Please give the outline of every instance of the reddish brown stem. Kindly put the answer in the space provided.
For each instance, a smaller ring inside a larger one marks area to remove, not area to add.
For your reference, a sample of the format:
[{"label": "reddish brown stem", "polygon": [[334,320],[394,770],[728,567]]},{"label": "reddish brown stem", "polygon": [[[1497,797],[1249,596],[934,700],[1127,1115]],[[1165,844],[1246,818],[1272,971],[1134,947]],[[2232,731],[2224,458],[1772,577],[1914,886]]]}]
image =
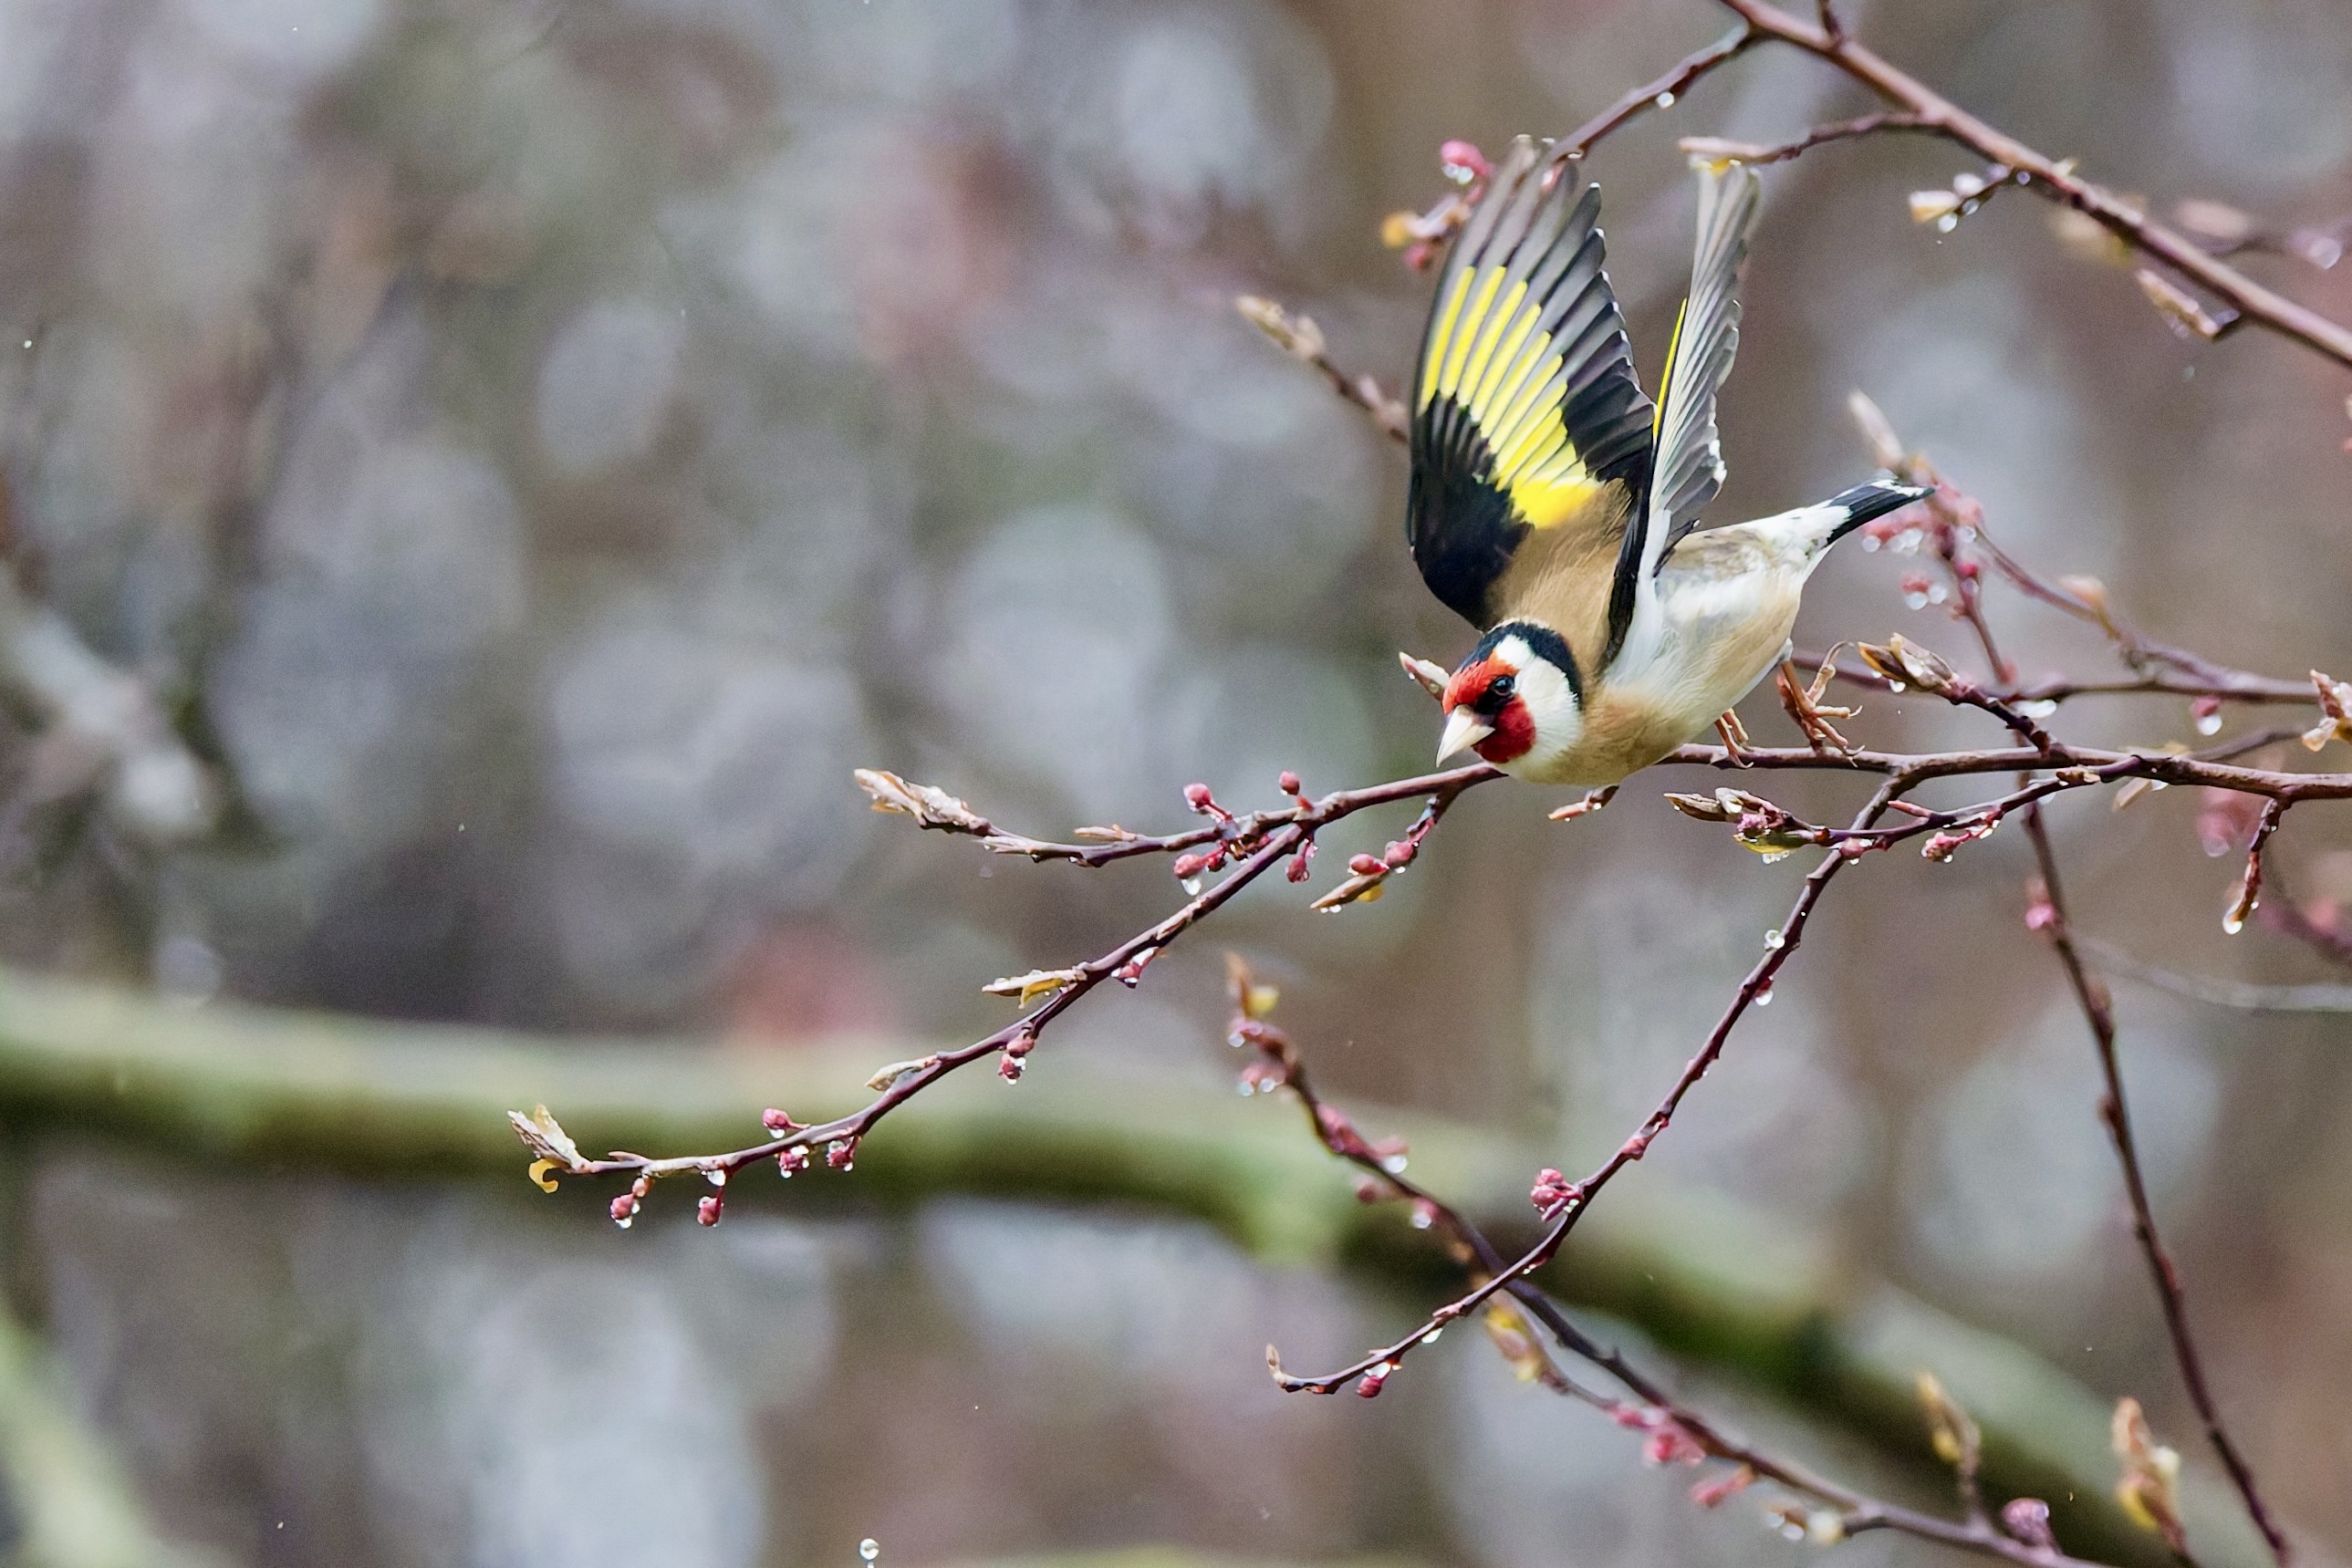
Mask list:
[{"label": "reddish brown stem", "polygon": [[[1601,1344],[1580,1331],[1549,1295],[1523,1276],[1507,1273],[1509,1265],[1481,1230],[1459,1211],[1388,1166],[1340,1113],[1312,1089],[1302,1055],[1286,1032],[1251,1018],[1242,1001],[1234,1024],[1235,1035],[1275,1061],[1281,1070],[1282,1085],[1299,1100],[1312,1134],[1327,1150],[1421,1207],[1488,1278],[1505,1276],[1505,1289],[1565,1350],[1608,1374],[1651,1409],[1666,1416],[1712,1458],[1746,1467],[1753,1474],[1835,1510],[1846,1535],[1884,1529],[2040,1568],[2096,1568],[2081,1560],[2030,1546],[2000,1532],[1976,1509],[1967,1521],[1951,1521],[1862,1494],[1726,1431],[1706,1416],[1680,1401],[1612,1348]],[[1612,1413],[1622,1408],[1617,1400],[1557,1375],[1543,1380],[1557,1392]],[[1237,994],[1245,996],[1248,977],[1237,975]]]},{"label": "reddish brown stem", "polygon": [[1596,143],[1650,109],[1668,107],[1704,76],[1737,57],[1763,39],[1745,24],[1717,42],[1691,54],[1660,78],[1628,91],[1600,114],[1553,144],[1550,156],[1558,162],[1582,157]]},{"label": "reddish brown stem", "polygon": [[2014,172],[2021,183],[2044,198],[2080,212],[2133,248],[2158,260],[2228,306],[2233,315],[2220,326],[2222,334],[2250,322],[2296,342],[2347,368],[2352,368],[2352,330],[2255,282],[2109,190],[2077,177],[2070,166],[2051,159],[1966,111],[1846,35],[1785,12],[1763,0],[1721,0],[1744,24],[1743,43],[1764,37],[1793,46],[1832,65],[1932,131]]},{"label": "reddish brown stem", "polygon": [[[1768,946],[1699,1049],[1645,1122],[1587,1177],[1570,1188],[1541,1239],[1508,1268],[1438,1308],[1413,1332],[1337,1372],[1311,1376],[1291,1375],[1270,1357],[1275,1378],[1285,1390],[1330,1394],[1371,1373],[1385,1377],[1435,1331],[1474,1311],[1514,1281],[1531,1275],[1550,1260],[1599,1192],[1626,1166],[1643,1156],[1650,1144],[1666,1129],[1684,1100],[1718,1059],[1734,1029],[1759,995],[1769,990],[1776,975],[1801,944],[1812,912],[1828,883],[1861,852],[1841,845],[1808,873],[1782,928],[1779,946]],[[1853,832],[1870,829],[1892,800],[1915,780],[1900,776],[1885,780],[1853,824]]]},{"label": "reddish brown stem", "polygon": [[2025,825],[2044,889],[2043,933],[2057,955],[2093,1036],[2105,1085],[2099,1111],[2119,1160],[2137,1242],[2147,1262],[2182,1380],[2210,1442],[2278,1563],[2291,1561],[2291,1543],[2261,1495],[2253,1472],[2223,1424],[2189,1326],[2180,1274],[2157,1228],[2141,1168],[2122,1080],[2112,1008],[2107,991],[2086,969],[2074,943],[2057,864],[2046,831],[2037,816],[2028,816]]}]

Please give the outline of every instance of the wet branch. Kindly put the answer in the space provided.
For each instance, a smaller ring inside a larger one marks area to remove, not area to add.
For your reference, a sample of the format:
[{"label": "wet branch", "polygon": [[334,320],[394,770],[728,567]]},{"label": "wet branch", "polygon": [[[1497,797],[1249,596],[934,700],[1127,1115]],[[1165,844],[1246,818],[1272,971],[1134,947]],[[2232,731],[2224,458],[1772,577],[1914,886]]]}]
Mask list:
[{"label": "wet branch", "polygon": [[[1632,1404],[1568,1378],[1526,1334],[1509,1309],[1489,1306],[1487,1333],[1524,1377],[1606,1413],[1621,1426],[1646,1432],[1652,1456],[1695,1464],[1712,1458],[1736,1467],[1730,1473],[1693,1486],[1693,1500],[1710,1508],[1762,1479],[1823,1508],[1801,1511],[1803,1530],[1817,1539],[1837,1540],[1877,1529],[1906,1534],[2043,1568],[2090,1568],[2086,1562],[2057,1552],[2046,1542],[2015,1537],[1993,1527],[1979,1506],[1970,1506],[1967,1521],[1953,1521],[1870,1497],[1819,1475],[1799,1462],[1758,1448],[1676,1398],[1618,1352],[1585,1334],[1547,1292],[1509,1266],[1482,1230],[1460,1212],[1404,1176],[1386,1145],[1368,1142],[1344,1113],[1313,1090],[1296,1041],[1266,1019],[1277,998],[1229,954],[1229,981],[1235,1003],[1228,1038],[1265,1059],[1244,1071],[1244,1084],[1255,1092],[1286,1091],[1298,1100],[1318,1143],[1362,1172],[1358,1196],[1366,1201],[1402,1197],[1412,1206],[1414,1227],[1440,1231],[1457,1261],[1486,1281],[1500,1278],[1514,1307],[1538,1322],[1562,1349],[1609,1375],[1634,1396]],[[1359,1380],[1359,1392],[1376,1396],[1381,1384]],[[1964,1470],[1963,1493],[1973,1494],[1973,1470]],[[1793,1528],[1801,1511],[1787,1510],[1783,1516]]]},{"label": "wet branch", "polygon": [[2210,248],[2154,220],[2117,193],[2075,175],[2072,160],[2053,160],[1966,111],[1840,30],[1803,19],[1760,0],[1720,0],[1743,21],[1743,45],[1768,38],[1811,53],[1869,89],[1905,117],[1900,124],[1884,127],[1932,133],[1962,146],[2010,173],[2021,187],[2083,214],[2133,249],[2154,259],[2223,304],[2228,315],[2210,319],[2206,336],[2218,338],[2252,323],[2352,369],[2352,330],[2252,280],[2217,257]]},{"label": "wet branch", "polygon": [[2105,1085],[2098,1111],[2117,1155],[2137,1239],[2148,1264],[2177,1364],[2207,1436],[2277,1562],[2290,1562],[2292,1550],[2283,1530],[2263,1498],[2250,1466],[2223,1425],[2189,1326],[2179,1273],[2157,1228],[2137,1153],[2122,1081],[2111,1001],[2105,988],[2089,974],[2073,939],[2056,862],[2044,827],[2036,816],[2024,823],[2039,870],[2040,883],[2029,909],[2028,923],[2042,931],[2057,956],[2093,1036]]}]

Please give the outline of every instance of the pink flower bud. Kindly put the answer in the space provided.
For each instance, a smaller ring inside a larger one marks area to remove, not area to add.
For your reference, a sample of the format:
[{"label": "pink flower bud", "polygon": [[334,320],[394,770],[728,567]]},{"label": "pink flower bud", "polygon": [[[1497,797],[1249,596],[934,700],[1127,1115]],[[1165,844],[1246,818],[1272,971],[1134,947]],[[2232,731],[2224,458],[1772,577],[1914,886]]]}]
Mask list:
[{"label": "pink flower bud", "polygon": [[1385,847],[1382,858],[1386,865],[1391,868],[1402,868],[1413,859],[1415,852],[1413,846],[1407,841],[1398,841],[1388,843]]},{"label": "pink flower bud", "polygon": [[2044,1550],[2055,1550],[2056,1543],[2050,1523],[2051,1510],[2044,1500],[2032,1497],[2019,1497],[2009,1501],[2001,1510],[2002,1523],[2011,1537],[2027,1545]]},{"label": "pink flower bud", "polygon": [[856,1139],[836,1140],[827,1145],[825,1155],[827,1165],[832,1168],[846,1170],[852,1167],[856,1156]]},{"label": "pink flower bud", "polygon": [[1570,1183],[1558,1169],[1547,1167],[1539,1172],[1529,1194],[1531,1203],[1541,1214],[1551,1215],[1569,1201],[1580,1196],[1581,1189],[1579,1184]]},{"label": "pink flower bud", "polygon": [[1706,1458],[1705,1451],[1679,1424],[1667,1417],[1661,1417],[1643,1447],[1643,1458],[1647,1463],[1656,1466],[1674,1464],[1696,1465]]},{"label": "pink flower bud", "polygon": [[1477,145],[1465,140],[1454,139],[1443,142],[1438,153],[1441,168],[1449,175],[1459,180],[1488,178],[1491,173],[1491,165]]},{"label": "pink flower bud", "polygon": [[1201,874],[1210,867],[1210,858],[1207,854],[1187,853],[1178,857],[1171,864],[1172,874],[1180,881],[1188,881]]},{"label": "pink flower bud", "polygon": [[811,1160],[808,1149],[801,1145],[779,1152],[777,1161],[781,1176],[787,1177],[797,1172],[804,1171],[810,1167]]},{"label": "pink flower bud", "polygon": [[771,1107],[763,1111],[761,1116],[762,1124],[772,1133],[781,1134],[793,1130],[798,1125],[783,1110]]},{"label": "pink flower bud", "polygon": [[1387,1379],[1396,1369],[1395,1362],[1383,1362],[1363,1375],[1354,1389],[1359,1396],[1369,1399],[1379,1396]]},{"label": "pink flower bud", "polygon": [[700,1197],[698,1207],[698,1221],[705,1227],[714,1227],[719,1222],[724,1200],[719,1193],[712,1193]]},{"label": "pink flower bud", "polygon": [[1186,786],[1183,794],[1188,804],[1196,811],[1205,811],[1213,805],[1213,796],[1210,788],[1203,782],[1193,782]]},{"label": "pink flower bud", "polygon": [[1279,775],[1278,786],[1284,794],[1297,796],[1302,792],[1303,785],[1299,776],[1293,771],[1286,770]]},{"label": "pink flower bud", "polygon": [[998,1072],[1001,1079],[1009,1083],[1019,1082],[1025,1070],[1024,1061],[1008,1051],[1000,1055]]},{"label": "pink flower bud", "polygon": [[625,1224],[634,1217],[638,1207],[638,1199],[631,1193],[624,1193],[614,1197],[610,1206],[610,1216],[616,1224]]},{"label": "pink flower bud", "polygon": [[1349,860],[1349,871],[1357,875],[1363,876],[1380,875],[1389,869],[1385,862],[1378,857],[1366,853],[1359,853]]}]

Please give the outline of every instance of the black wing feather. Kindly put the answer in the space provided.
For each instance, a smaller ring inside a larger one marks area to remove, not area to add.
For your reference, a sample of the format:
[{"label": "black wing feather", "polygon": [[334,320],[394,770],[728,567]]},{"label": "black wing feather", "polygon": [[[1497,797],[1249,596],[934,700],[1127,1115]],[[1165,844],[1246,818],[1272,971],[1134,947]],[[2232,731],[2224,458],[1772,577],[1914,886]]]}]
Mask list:
[{"label": "black wing feather", "polygon": [[[1633,371],[1623,320],[1607,281],[1597,187],[1581,185],[1574,164],[1553,163],[1524,137],[1513,144],[1452,250],[1441,274],[1413,378],[1407,539],[1428,587],[1442,601],[1482,629],[1494,620],[1493,591],[1528,537],[1539,528],[1628,517],[1612,599],[1612,643],[1622,634],[1616,600],[1630,617],[1632,573],[1642,557],[1642,498],[1649,489],[1654,413]],[[1622,484],[1633,502],[1626,507],[1585,507],[1580,501],[1612,484]]]}]

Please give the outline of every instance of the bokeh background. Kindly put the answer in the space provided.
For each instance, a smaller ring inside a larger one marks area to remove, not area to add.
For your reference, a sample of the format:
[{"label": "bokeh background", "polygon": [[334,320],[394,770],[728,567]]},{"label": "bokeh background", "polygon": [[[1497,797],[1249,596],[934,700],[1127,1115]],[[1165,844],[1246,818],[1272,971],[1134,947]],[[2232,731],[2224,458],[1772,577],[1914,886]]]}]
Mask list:
[{"label": "bokeh background", "polygon": [[[1003,1021],[982,981],[1096,952],[1171,905],[1163,867],[1088,874],[984,859],[867,812],[853,766],[937,782],[1028,831],[1178,824],[1189,779],[1255,804],[1286,766],[1320,789],[1422,769],[1435,726],[1394,651],[1453,660],[1470,636],[1423,594],[1402,549],[1401,455],[1232,310],[1245,291],[1312,313],[1348,368],[1402,379],[1428,287],[1378,244],[1381,216],[1438,196],[1437,143],[1565,131],[1728,25],[1695,0],[9,0],[0,7],[0,411],[12,572],[0,753],[0,948],[12,964],[161,992],[535,1030],[710,1037],[780,1052],[844,1030],[961,1040]],[[1430,1354],[1378,1405],[1280,1399],[1256,1347],[1343,1356],[1419,1310],[1321,1271],[1268,1268],[1193,1222],[953,1197],[891,1215],[764,1213],[704,1234],[671,1207],[627,1238],[465,1184],[257,1174],[49,1134],[11,1140],[10,1292],[164,1530],[246,1563],[844,1563],[872,1536],[888,1565],[1171,1542],[1265,1559],[1599,1564],[1798,1560],[1745,1509],[1701,1517],[1605,1423],[1522,1388],[1475,1342]],[[2254,332],[2210,346],[2175,336],[2121,270],[2011,194],[1945,235],[1908,221],[1904,196],[1971,167],[1935,143],[1832,146],[1771,172],[1727,426],[1726,519],[1811,500],[1867,472],[1844,399],[1864,388],[2037,567],[2096,576],[2150,633],[2271,674],[2352,670],[2352,460],[2342,371]],[[1756,1226],[2030,1347],[2196,1448],[2094,1116],[2094,1059],[2057,975],[2019,922],[2024,846],[2005,835],[1942,867],[1879,863],[1838,886],[1808,948],[1633,1183],[1724,1195]],[[1227,1084],[1218,947],[1240,945],[1275,978],[1331,1093],[1436,1113],[1589,1164],[1652,1104],[1785,908],[1802,865],[1765,866],[1641,788],[1570,830],[1510,786],[1472,795],[1386,902],[1328,919],[1273,891],[1055,1032],[1034,1071],[1089,1058],[1138,1086]],[[2236,1430],[2315,1556],[2352,1548],[2352,1028],[2342,1014],[2256,1015],[2122,984],[2126,1062],[2153,1186]],[[2352,29],[2329,0],[1848,0],[1873,44],[1995,122],[2122,190],[2231,202],[2283,231],[2352,214]],[[1614,277],[1653,376],[1685,270],[1693,195],[1676,135],[1773,139],[1869,107],[1833,72],[1766,49],[1600,150]],[[2305,949],[2219,926],[2236,862],[2201,853],[2187,791],[2056,810],[2082,927],[2155,964],[2259,981],[2326,979]],[[1815,580],[1801,640],[1904,633],[1961,653],[1940,609],[1904,607],[1900,560],[1847,549]],[[2352,901],[2352,830],[2317,808],[2291,821],[2279,862],[2297,896]],[[1995,595],[2002,632],[2029,671],[2107,668],[2095,639]],[[2085,740],[2193,739],[2185,703],[2137,698],[2063,716]],[[1856,723],[1874,743],[1931,745],[1983,734],[1975,720],[1882,699]],[[2245,266],[2338,319],[2352,319],[2352,269],[2257,254]],[[1775,795],[1826,811],[1853,788],[1812,779]]]}]

